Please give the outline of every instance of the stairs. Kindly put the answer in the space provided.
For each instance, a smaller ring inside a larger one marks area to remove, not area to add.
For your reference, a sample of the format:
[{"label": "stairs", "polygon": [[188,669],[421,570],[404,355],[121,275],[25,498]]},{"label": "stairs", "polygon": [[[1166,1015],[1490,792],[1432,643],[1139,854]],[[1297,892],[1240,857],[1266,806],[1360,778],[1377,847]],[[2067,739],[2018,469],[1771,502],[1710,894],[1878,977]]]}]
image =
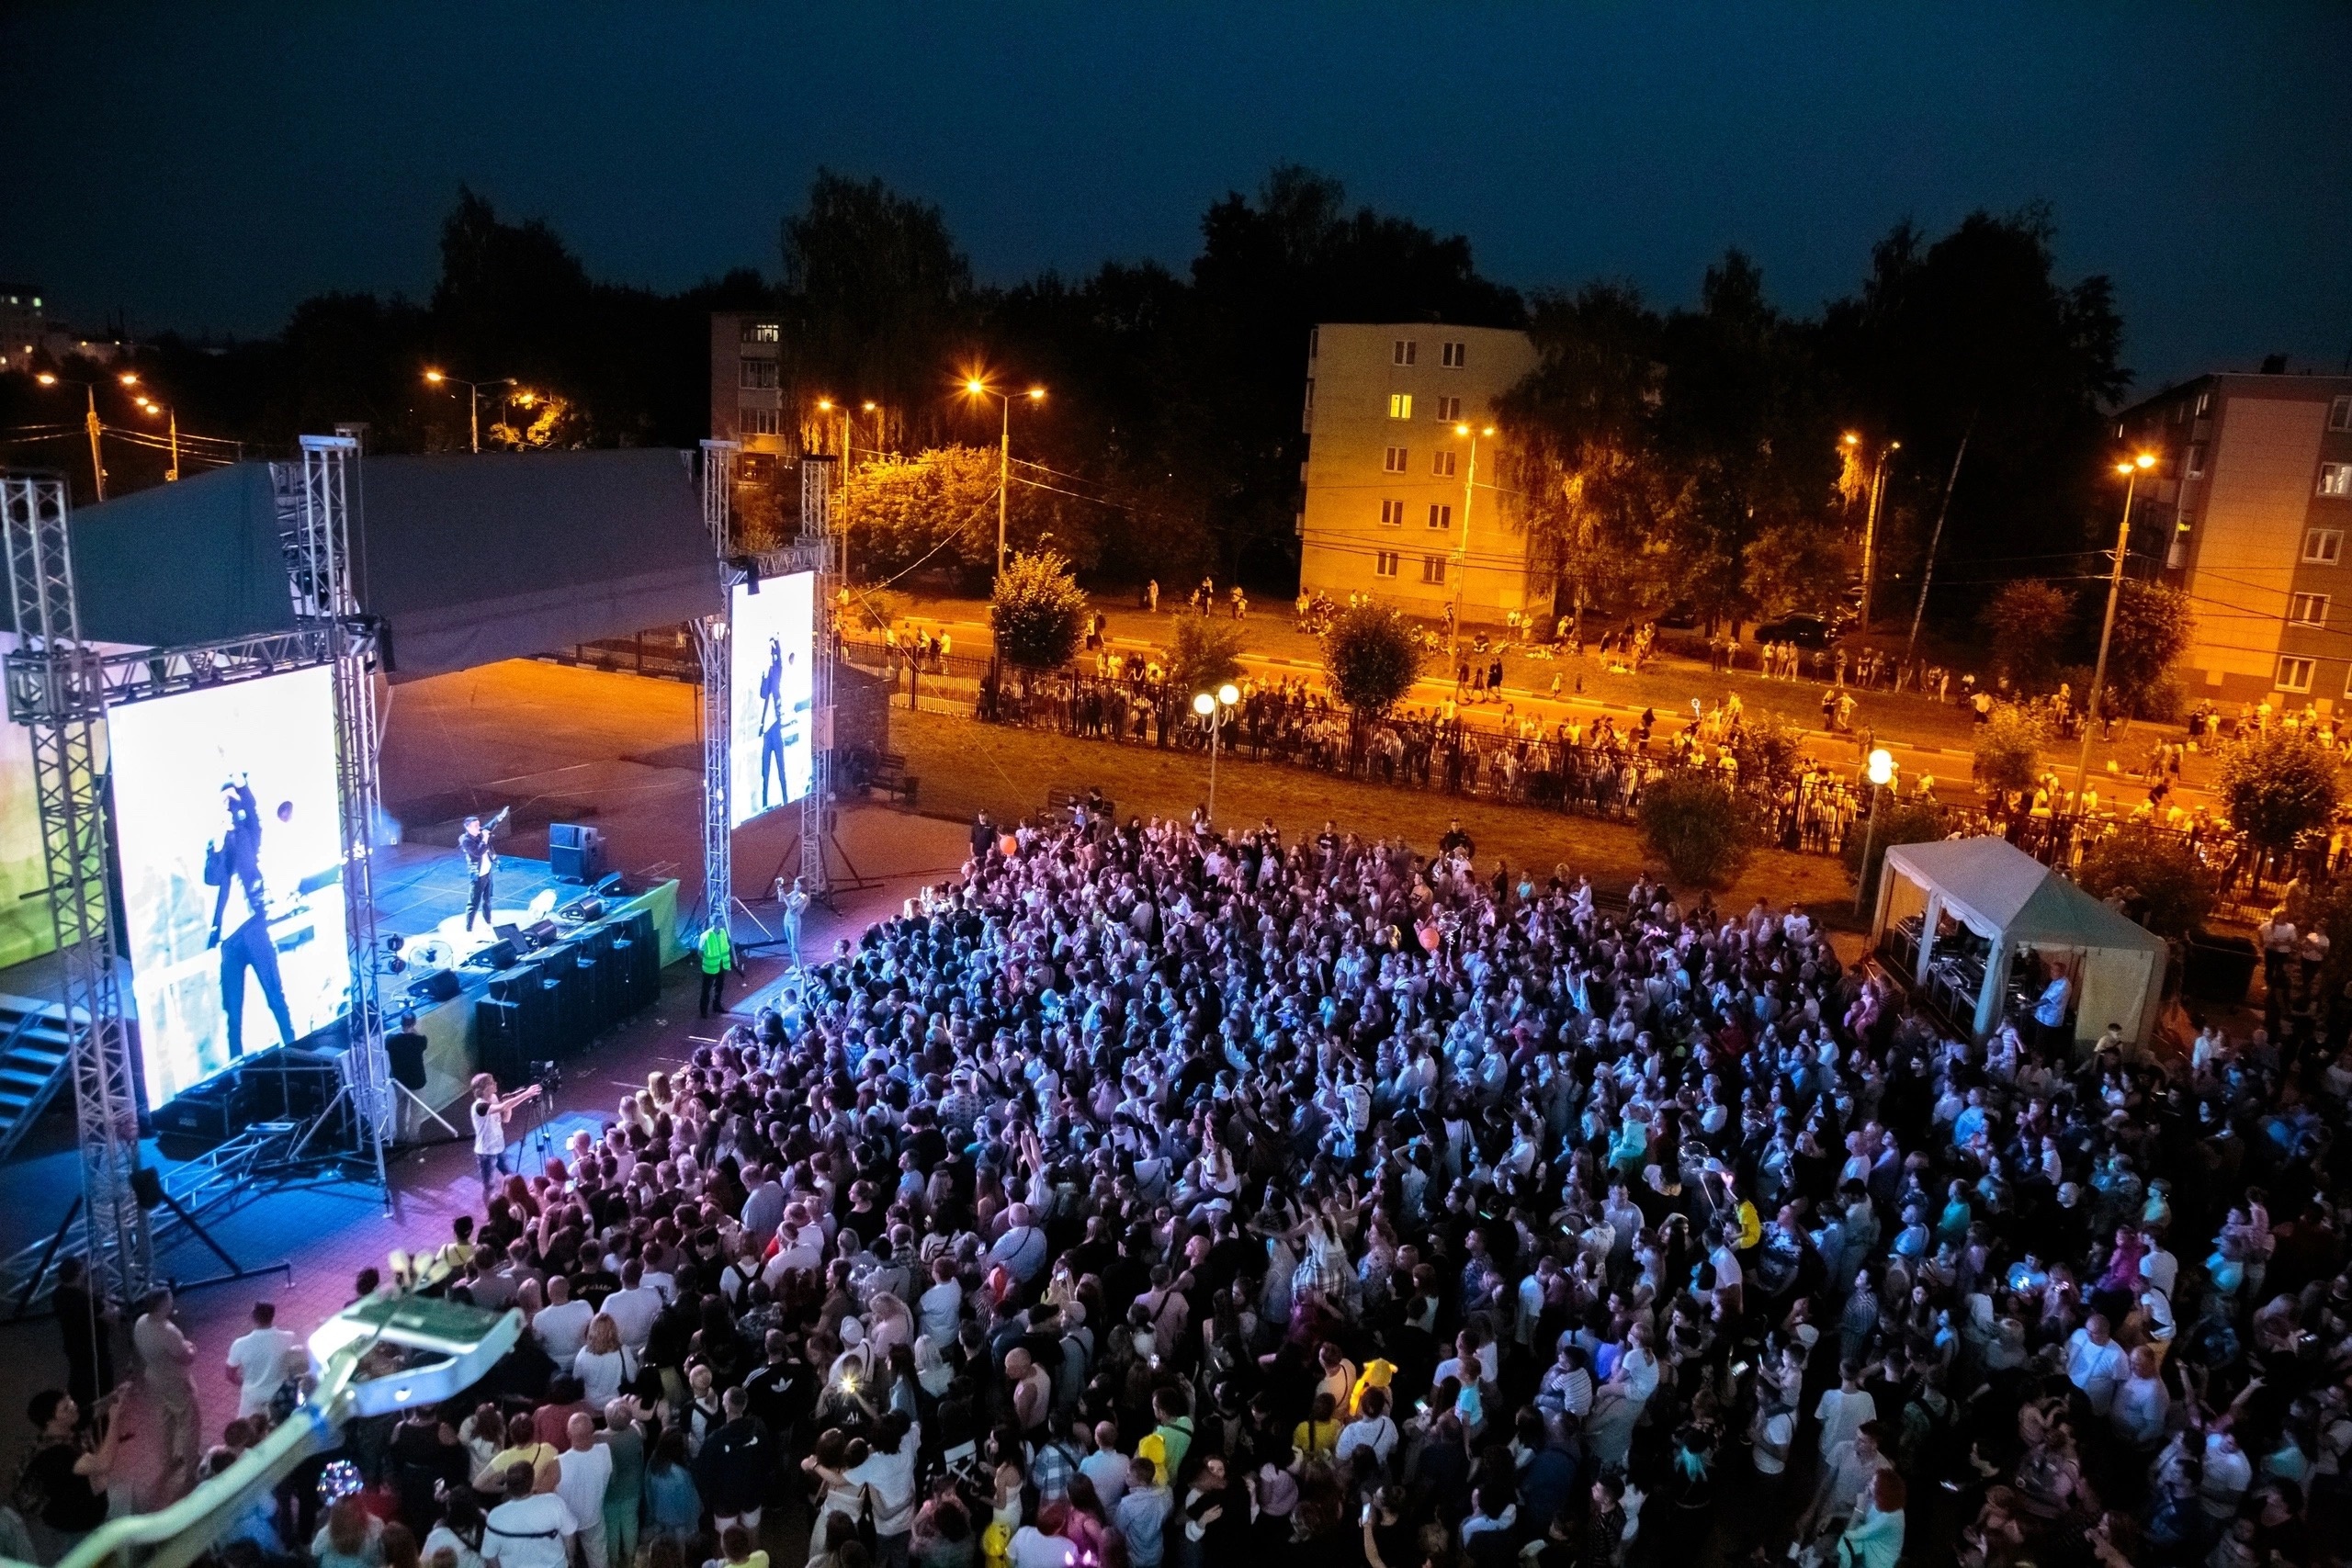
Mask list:
[{"label": "stairs", "polygon": [[0,993],[0,1161],[7,1157],[39,1118],[53,1095],[69,1077],[69,1040],[66,1017],[60,1005]]}]

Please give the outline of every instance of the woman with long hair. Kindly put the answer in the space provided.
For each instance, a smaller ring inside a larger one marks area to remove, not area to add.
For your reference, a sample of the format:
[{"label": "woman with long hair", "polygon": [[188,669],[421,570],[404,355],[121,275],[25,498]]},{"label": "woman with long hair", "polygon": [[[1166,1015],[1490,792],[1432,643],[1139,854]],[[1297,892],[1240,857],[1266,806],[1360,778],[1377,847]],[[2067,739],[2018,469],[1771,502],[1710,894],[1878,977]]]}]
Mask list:
[{"label": "woman with long hair", "polygon": [[684,1432],[674,1426],[663,1431],[654,1446],[645,1472],[645,1530],[649,1553],[663,1542],[681,1544],[693,1542],[700,1529],[702,1501],[693,1476]]},{"label": "woman with long hair", "polygon": [[384,1522],[368,1512],[358,1493],[339,1497],[330,1507],[311,1543],[311,1556],[316,1568],[384,1568]]},{"label": "woman with long hair", "polygon": [[582,1386],[583,1398],[599,1411],[608,1405],[637,1377],[637,1360],[623,1344],[616,1321],[601,1311],[591,1319],[583,1346],[574,1356],[571,1370]]},{"label": "woman with long hair", "polygon": [[1890,1469],[1876,1472],[1870,1495],[1854,1513],[1838,1540],[1836,1553],[1837,1568],[1894,1568],[1902,1554],[1905,1524],[1906,1487],[1900,1474]]}]

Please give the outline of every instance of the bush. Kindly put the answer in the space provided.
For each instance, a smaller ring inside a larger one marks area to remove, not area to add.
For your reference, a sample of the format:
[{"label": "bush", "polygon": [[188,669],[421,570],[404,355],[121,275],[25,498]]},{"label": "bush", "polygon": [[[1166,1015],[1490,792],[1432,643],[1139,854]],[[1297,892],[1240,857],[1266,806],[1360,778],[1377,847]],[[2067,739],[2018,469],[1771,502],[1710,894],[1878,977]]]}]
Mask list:
[{"label": "bush", "polygon": [[2009,795],[2033,790],[2039,770],[2040,751],[2049,737],[2040,716],[2015,704],[1996,705],[1984,724],[1976,728],[1971,774],[1981,788]]},{"label": "bush", "polygon": [[1670,773],[1642,787],[1637,814],[1645,842],[1666,863],[1676,882],[1717,891],[1728,886],[1747,865],[1758,837],[1752,810],[1714,777],[1694,770]]},{"label": "bush", "polygon": [[1062,556],[1050,551],[1012,556],[996,581],[990,609],[997,653],[1007,661],[1028,670],[1053,669],[1068,662],[1079,647],[1088,604]]},{"label": "bush", "polygon": [[[1946,836],[1942,816],[1930,802],[1898,802],[1882,795],[1873,828],[1857,824],[1848,831],[1841,857],[1848,872],[1855,879],[1861,906],[1866,910],[1874,906],[1886,850],[1896,845],[1934,841]],[[1868,863],[1864,862],[1864,842],[1869,840]]]},{"label": "bush", "polygon": [[2202,925],[2216,899],[2215,881],[2178,837],[2136,822],[2126,826],[2087,851],[2076,876],[2080,886],[2098,898],[2120,894],[2122,911],[2152,932],[2169,939],[2184,938]]},{"label": "bush", "polygon": [[2126,580],[2120,592],[2107,669],[2108,694],[2102,696],[2102,707],[2114,715],[2162,721],[2173,717],[2178,704],[2177,684],[2170,678],[2173,666],[2188,647],[2193,631],[2193,615],[2188,597],[2177,587]]},{"label": "bush", "polygon": [[1181,703],[1189,705],[1193,694],[1214,690],[1218,684],[1236,679],[1241,671],[1238,654],[1243,642],[1243,624],[1222,616],[1182,615],[1176,618],[1174,646],[1167,664],[1170,687]]},{"label": "bush", "polygon": [[1419,671],[1422,654],[1418,632],[1398,610],[1365,604],[1340,613],[1324,635],[1325,672],[1333,689],[1363,725],[1374,722],[1386,715],[1408,693]]},{"label": "bush", "polygon": [[2305,833],[2324,829],[2334,819],[2339,798],[2337,755],[2308,730],[2278,728],[2234,741],[2222,753],[2221,770],[2221,793],[2230,822],[2260,850],[2290,851]]},{"label": "bush", "polygon": [[1744,717],[1730,744],[1743,787],[1778,791],[1794,781],[1801,769],[1805,745],[1803,732],[1775,711]]}]

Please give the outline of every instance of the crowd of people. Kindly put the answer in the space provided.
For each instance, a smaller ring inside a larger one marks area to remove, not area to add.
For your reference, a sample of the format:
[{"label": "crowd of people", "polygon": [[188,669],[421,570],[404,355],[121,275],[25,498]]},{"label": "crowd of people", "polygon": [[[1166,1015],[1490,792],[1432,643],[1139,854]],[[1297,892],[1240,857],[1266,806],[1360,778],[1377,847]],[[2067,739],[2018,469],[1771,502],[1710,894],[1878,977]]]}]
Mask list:
[{"label": "crowd of people", "polygon": [[[354,1425],[342,1452],[254,1506],[212,1550],[233,1568],[306,1558],[319,1568],[758,1568],[789,1550],[829,1568],[1226,1568],[1288,1554],[1329,1568],[1611,1568],[1708,1562],[2191,1565],[2312,1563],[2341,1538],[2352,1292],[2331,1152],[2352,1086],[2352,1060],[2209,1032],[2183,1059],[2075,1044],[2077,1020],[2007,1021],[1983,1043],[1953,1039],[1797,912],[1684,903],[1642,882],[1620,904],[1568,871],[1482,865],[1458,830],[1426,860],[1391,840],[1128,819],[1081,807],[1068,825],[977,829],[965,873],[807,970],[797,990],[645,1086],[542,1168],[505,1175],[497,1085],[481,1085],[475,1121],[492,1195],[439,1249],[450,1295],[526,1316],[525,1343],[459,1404]],[[41,1438],[19,1506],[52,1509],[109,1459],[59,1393],[33,1404]],[[254,1438],[289,1396],[259,1356],[209,1472]]]}]

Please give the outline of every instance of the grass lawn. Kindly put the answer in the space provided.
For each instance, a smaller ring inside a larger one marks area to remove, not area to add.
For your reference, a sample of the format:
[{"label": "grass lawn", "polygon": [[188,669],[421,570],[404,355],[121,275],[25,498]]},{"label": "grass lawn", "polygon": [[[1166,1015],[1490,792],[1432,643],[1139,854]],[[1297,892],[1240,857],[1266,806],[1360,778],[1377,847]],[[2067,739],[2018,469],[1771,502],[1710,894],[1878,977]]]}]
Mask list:
[{"label": "grass lawn", "polygon": [[[1341,831],[1400,837],[1426,855],[1456,815],[1476,842],[1480,871],[1490,875],[1496,858],[1544,871],[1561,863],[1607,890],[1621,891],[1643,870],[1663,871],[1645,854],[1634,826],[1537,809],[1363,784],[1227,756],[1218,765],[1217,817],[1227,828],[1250,826],[1268,817],[1293,840],[1334,819]],[[967,821],[983,807],[1001,824],[1042,809],[1053,786],[1100,787],[1125,816],[1182,817],[1206,799],[1209,765],[1199,754],[1072,739],[901,708],[891,713],[891,743],[919,779],[922,810]],[[1743,909],[1757,897],[1807,906],[1825,918],[1851,917],[1852,890],[1837,861],[1772,850],[1758,852],[1740,882],[1717,903]]]}]

